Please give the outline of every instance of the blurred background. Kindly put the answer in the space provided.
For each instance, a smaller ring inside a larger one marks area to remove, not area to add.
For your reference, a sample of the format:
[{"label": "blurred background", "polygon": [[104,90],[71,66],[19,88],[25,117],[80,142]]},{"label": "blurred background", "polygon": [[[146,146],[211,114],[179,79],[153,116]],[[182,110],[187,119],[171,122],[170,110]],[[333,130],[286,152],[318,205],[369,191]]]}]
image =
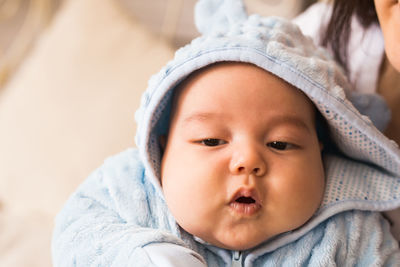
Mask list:
[{"label": "blurred background", "polygon": [[[107,157],[134,145],[135,126],[134,114],[150,76],[158,71],[173,55],[174,49],[185,44],[198,34],[193,23],[193,8],[195,0],[0,0],[0,266],[51,266],[50,245],[54,218],[72,191]],[[256,12],[263,15],[276,15],[292,18],[314,2],[310,0],[246,0],[246,5],[249,13]]]}]

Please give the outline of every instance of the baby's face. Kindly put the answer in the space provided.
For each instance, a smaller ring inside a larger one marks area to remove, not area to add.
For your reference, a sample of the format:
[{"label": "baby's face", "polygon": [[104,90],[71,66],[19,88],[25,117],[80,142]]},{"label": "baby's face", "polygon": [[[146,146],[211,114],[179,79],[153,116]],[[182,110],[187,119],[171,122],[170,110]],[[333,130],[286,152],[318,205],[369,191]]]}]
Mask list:
[{"label": "baby's face", "polygon": [[171,120],[170,129],[162,161],[162,186],[168,206],[180,226],[188,232],[216,246],[234,250],[243,250],[251,248],[276,235],[297,228],[306,222],[319,207],[324,191],[324,173],[321,158],[321,147],[316,135],[315,124],[315,112],[311,103],[305,95],[284,81],[253,65],[241,63],[221,63],[202,70],[186,81],[176,100]]}]

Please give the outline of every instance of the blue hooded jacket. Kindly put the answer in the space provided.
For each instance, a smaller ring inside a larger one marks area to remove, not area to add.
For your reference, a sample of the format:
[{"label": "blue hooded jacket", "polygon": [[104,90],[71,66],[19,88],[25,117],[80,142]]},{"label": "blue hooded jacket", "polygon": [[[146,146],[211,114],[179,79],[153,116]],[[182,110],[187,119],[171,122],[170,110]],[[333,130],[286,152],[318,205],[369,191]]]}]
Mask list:
[{"label": "blue hooded jacket", "polygon": [[[150,254],[156,250],[148,249],[156,244],[166,245],[170,248],[181,247],[186,249],[171,254],[178,260],[161,266],[186,266],[194,259],[185,259],[188,254],[212,266],[400,266],[400,252],[397,243],[390,234],[388,222],[382,218],[379,212],[400,207],[400,150],[394,142],[386,138],[374,125],[369,118],[361,114],[349,100],[349,85],[342,71],[324,50],[315,46],[310,38],[304,37],[297,26],[282,18],[247,15],[242,2],[238,0],[200,0],[196,7],[196,24],[202,35],[177,51],[174,58],[158,73],[151,78],[136,115],[138,125],[136,139],[137,149],[132,148],[110,158],[85,181],[69,199],[57,217],[52,244],[53,266],[158,266],[156,256]],[[328,123],[332,139],[340,153],[324,154],[326,182],[325,193],[320,207],[311,219],[302,227],[275,237],[248,251],[231,251],[208,244],[181,229],[168,209],[160,185],[160,171],[161,153],[158,141],[168,130],[172,94],[175,87],[191,73],[210,64],[223,61],[230,61],[251,63],[281,78],[305,93],[313,102]]]}]

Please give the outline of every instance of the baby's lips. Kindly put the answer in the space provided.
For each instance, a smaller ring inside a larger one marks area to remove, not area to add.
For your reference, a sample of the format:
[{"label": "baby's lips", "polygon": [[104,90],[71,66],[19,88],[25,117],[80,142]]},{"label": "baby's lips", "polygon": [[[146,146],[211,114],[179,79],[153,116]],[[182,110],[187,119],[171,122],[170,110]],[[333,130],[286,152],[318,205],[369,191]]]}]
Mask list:
[{"label": "baby's lips", "polygon": [[253,215],[257,214],[261,210],[262,206],[261,207],[260,199],[256,190],[248,188],[243,187],[238,189],[229,202],[229,206],[235,214],[240,216],[240,218],[253,218]]},{"label": "baby's lips", "polygon": [[254,200],[256,204],[261,205],[261,202],[259,196],[257,192],[254,188],[249,188],[241,187],[234,193],[229,202],[229,203],[233,203],[238,201],[238,200],[242,198],[243,201],[243,198],[248,199],[252,199]]}]

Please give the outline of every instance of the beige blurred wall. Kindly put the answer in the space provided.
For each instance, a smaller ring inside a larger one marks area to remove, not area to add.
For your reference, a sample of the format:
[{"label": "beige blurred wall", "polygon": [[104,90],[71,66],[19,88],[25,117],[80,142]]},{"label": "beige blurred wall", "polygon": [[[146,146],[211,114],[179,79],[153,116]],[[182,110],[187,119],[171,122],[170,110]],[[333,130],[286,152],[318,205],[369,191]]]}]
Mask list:
[{"label": "beige blurred wall", "polygon": [[[7,82],[23,60],[34,44],[37,36],[45,29],[64,0],[4,0],[0,2],[0,89]],[[193,20],[193,8],[197,0],[151,0],[147,1],[139,0],[115,0],[122,8],[126,13],[138,20],[145,25],[154,33],[163,37],[176,47],[181,46],[197,35]],[[244,0],[247,6],[249,13],[256,12],[262,15],[277,15],[292,18],[316,0]]]},{"label": "beige blurred wall", "polygon": [[37,38],[50,22],[58,8],[61,0],[4,0],[0,2],[0,89],[2,88],[16,70],[31,48]]}]

